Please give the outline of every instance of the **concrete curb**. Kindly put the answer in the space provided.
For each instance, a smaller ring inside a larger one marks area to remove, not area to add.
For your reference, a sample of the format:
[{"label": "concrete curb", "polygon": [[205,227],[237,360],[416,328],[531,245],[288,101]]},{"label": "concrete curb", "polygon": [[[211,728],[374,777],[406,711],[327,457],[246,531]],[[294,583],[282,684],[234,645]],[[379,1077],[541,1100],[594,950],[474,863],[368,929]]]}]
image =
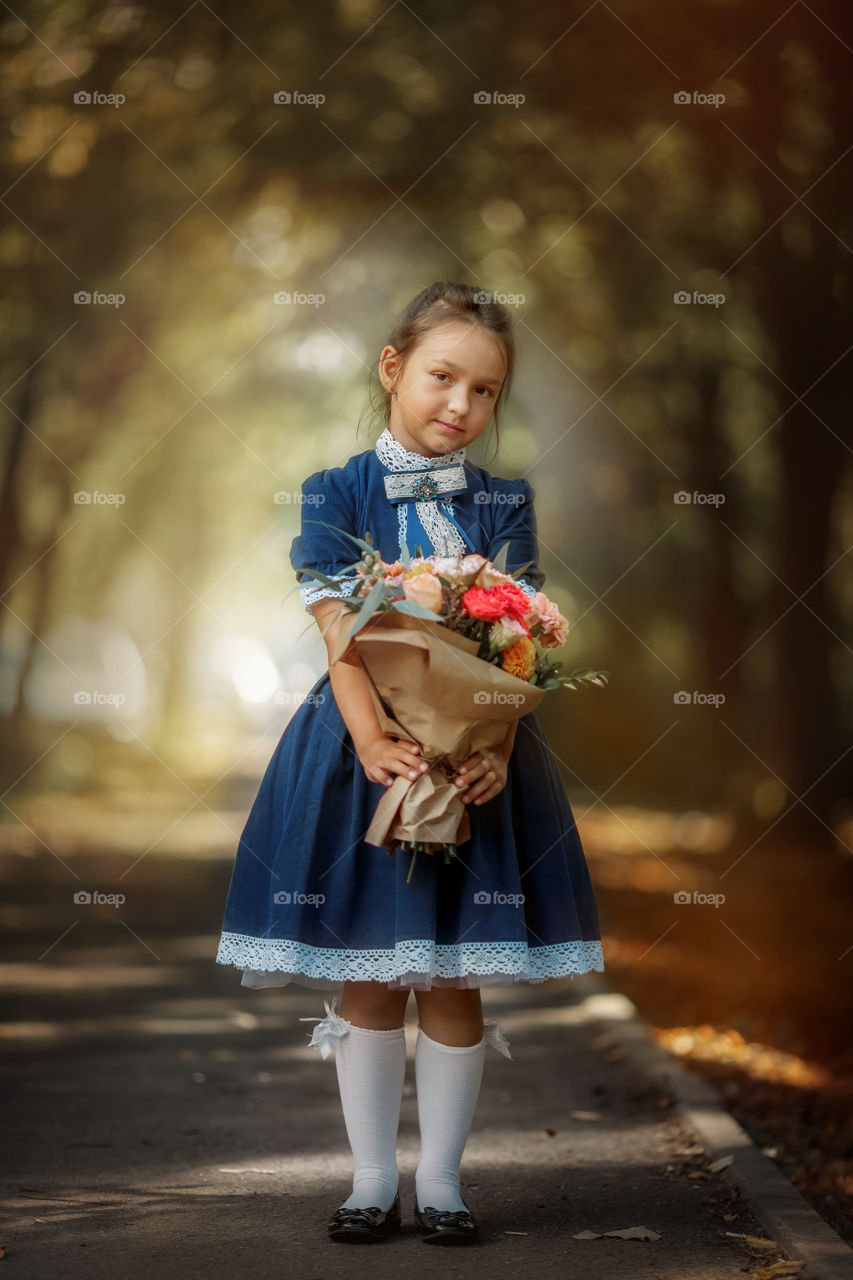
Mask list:
[{"label": "concrete curb", "polygon": [[734,1161],[721,1172],[739,1189],[757,1220],[792,1260],[804,1262],[800,1280],[853,1280],[853,1249],[825,1222],[728,1111],[718,1091],[658,1046],[631,1001],[624,995],[610,991],[602,977],[586,974],[582,990],[590,993],[581,1000],[582,1018],[610,1036],[643,1075],[675,1098],[676,1112],[697,1138],[712,1161],[730,1155]]}]

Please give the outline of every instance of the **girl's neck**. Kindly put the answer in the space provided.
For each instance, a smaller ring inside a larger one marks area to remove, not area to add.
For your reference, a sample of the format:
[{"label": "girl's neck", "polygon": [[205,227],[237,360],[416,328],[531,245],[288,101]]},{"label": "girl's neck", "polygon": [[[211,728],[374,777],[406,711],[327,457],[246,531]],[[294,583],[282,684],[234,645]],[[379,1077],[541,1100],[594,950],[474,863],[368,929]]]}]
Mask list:
[{"label": "girl's neck", "polygon": [[463,447],[444,454],[428,455],[409,448],[397,439],[390,427],[386,426],[376,443],[376,448],[388,465],[393,466],[394,462],[402,468],[419,466],[423,467],[449,465],[463,462],[465,458],[465,448]]}]

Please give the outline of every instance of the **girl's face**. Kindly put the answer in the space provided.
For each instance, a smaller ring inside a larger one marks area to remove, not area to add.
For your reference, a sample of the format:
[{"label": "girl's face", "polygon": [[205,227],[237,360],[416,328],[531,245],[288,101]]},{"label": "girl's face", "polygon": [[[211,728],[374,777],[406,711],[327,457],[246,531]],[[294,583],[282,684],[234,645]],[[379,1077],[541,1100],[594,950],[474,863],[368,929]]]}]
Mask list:
[{"label": "girl's face", "polygon": [[392,394],[389,430],[403,447],[414,452],[436,458],[472,443],[488,426],[506,371],[506,358],[501,343],[476,324],[453,321],[435,327],[410,351],[404,362],[393,346],[386,346],[379,357],[379,374],[384,388]]}]

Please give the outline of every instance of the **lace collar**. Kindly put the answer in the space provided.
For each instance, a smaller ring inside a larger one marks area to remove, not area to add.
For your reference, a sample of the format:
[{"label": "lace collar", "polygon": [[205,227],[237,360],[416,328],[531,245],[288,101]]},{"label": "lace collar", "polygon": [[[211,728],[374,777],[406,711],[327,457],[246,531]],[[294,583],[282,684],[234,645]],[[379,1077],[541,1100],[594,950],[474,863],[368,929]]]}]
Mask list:
[{"label": "lace collar", "polygon": [[464,447],[438,457],[430,457],[408,450],[397,440],[387,426],[376,441],[375,450],[384,466],[393,471],[421,471],[461,464],[465,461],[466,451]]}]

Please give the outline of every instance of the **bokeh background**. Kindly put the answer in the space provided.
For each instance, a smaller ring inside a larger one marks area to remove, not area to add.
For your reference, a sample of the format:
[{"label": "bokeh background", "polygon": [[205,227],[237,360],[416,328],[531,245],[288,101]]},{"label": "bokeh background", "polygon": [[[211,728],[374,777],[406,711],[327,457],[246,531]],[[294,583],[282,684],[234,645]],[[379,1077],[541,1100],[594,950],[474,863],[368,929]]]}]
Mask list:
[{"label": "bokeh background", "polygon": [[[81,1036],[119,1023],[130,993],[156,1003],[171,963],[197,961],[199,982],[239,984],[212,964],[236,842],[262,773],[289,718],[325,666],[325,646],[296,594],[289,560],[302,478],[372,446],[382,426],[366,410],[377,356],[401,307],[431,280],[460,279],[503,297],[515,315],[520,360],[495,459],[491,430],[470,456],[533,483],[547,589],[573,623],[565,662],[610,670],[607,689],[551,694],[541,714],[579,821],[600,903],[608,981],[631,996],[667,1047],[716,1079],[739,1115],[829,1218],[848,1230],[853,1177],[850,1123],[851,801],[853,772],[851,318],[853,21],[842,0],[784,6],[765,0],[519,6],[346,0],[303,7],[260,3],[234,10],[201,1],[183,10],[164,4],[36,3],[0,18],[5,126],[2,145],[2,524],[0,528],[0,837],[8,1010],[3,1034],[15,1042]],[[121,904],[74,901],[92,890],[125,896]]]}]

